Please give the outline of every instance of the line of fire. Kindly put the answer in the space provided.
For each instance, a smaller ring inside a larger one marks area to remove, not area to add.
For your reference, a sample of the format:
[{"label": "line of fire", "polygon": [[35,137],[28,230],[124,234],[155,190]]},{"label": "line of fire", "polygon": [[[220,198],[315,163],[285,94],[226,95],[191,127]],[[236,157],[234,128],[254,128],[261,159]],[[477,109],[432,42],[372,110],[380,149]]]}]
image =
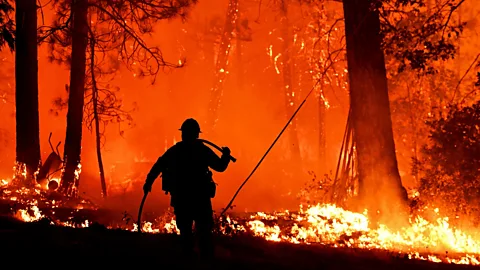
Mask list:
[{"label": "line of fire", "polygon": [[77,231],[92,229],[130,233],[143,232],[142,237],[180,234],[168,195],[163,192],[159,176],[137,220],[147,174],[160,156],[182,139],[179,129],[185,119],[195,118],[201,126],[200,138],[228,147],[236,160],[224,173],[212,173],[217,188],[214,200],[214,236],[222,241],[257,241],[296,248],[343,251],[358,250],[404,261],[422,263],[423,270],[442,265],[456,269],[461,265],[480,265],[480,97],[480,4],[475,0],[73,0],[0,0],[0,226],[40,226]]}]

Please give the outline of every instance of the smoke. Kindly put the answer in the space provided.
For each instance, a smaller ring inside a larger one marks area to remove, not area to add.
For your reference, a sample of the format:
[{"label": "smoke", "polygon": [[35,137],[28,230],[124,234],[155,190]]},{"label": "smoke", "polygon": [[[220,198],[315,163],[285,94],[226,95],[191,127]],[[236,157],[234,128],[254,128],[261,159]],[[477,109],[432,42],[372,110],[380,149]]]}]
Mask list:
[{"label": "smoke", "polygon": [[[122,67],[111,85],[120,87],[119,95],[125,110],[132,110],[134,125],[130,127],[109,123],[105,129],[104,145],[102,150],[108,185],[118,184],[132,175],[138,181],[130,186],[124,184],[125,192],[114,194],[105,203],[108,207],[134,210],[139,204],[142,193],[141,189],[148,166],[140,168],[135,167],[138,161],[152,164],[169,147],[180,140],[179,128],[184,119],[192,117],[198,120],[202,126],[207,120],[208,105],[214,78],[214,70],[220,32],[223,27],[228,1],[200,1],[186,21],[174,20],[160,23],[156,28],[156,34],[146,40],[153,46],[159,45],[166,60],[174,63],[186,57],[186,66],[180,69],[166,70],[156,78],[155,84],[151,84],[151,78],[139,78]],[[277,74],[267,50],[279,37],[269,33],[279,24],[274,12],[267,12],[271,7],[265,6],[260,21],[256,12],[242,13],[242,20],[247,21],[252,33],[252,41],[241,41],[241,54],[235,40],[232,45],[227,78],[224,87],[215,134],[202,134],[220,146],[228,146],[239,162],[230,165],[226,172],[214,174],[214,178],[218,183],[218,192],[213,204],[216,209],[223,208],[263,155],[285,124],[290,115],[286,115],[285,100],[282,77]],[[327,164],[319,164],[318,153],[318,101],[313,95],[297,116],[301,153],[304,160],[291,160],[290,143],[287,131],[234,202],[238,211],[266,211],[297,207],[296,194],[310,178],[307,171],[314,171],[320,176],[329,169],[333,170],[338,154],[337,146],[341,143],[347,107],[334,106],[328,110],[326,117],[328,151]],[[65,140],[66,110],[55,110],[53,100],[60,97],[67,98],[65,87],[69,80],[68,66],[48,62],[48,49],[43,45],[39,50],[39,86],[40,134],[42,157],[44,161],[51,151],[48,141],[49,132],[53,132],[52,145]],[[94,137],[84,126],[82,149],[82,174],[80,182],[80,195],[100,202],[100,187]],[[149,198],[145,209],[163,209],[167,207],[169,198],[161,193],[160,178],[153,186],[153,194]],[[14,142],[10,141],[8,148],[2,148],[2,177],[11,175],[11,166],[14,162],[15,152]],[[14,136],[15,132],[14,117],[10,116],[0,126]],[[296,98],[299,103],[311,86],[306,84],[298,87]],[[3,108],[2,115],[14,114],[14,103],[9,103]],[[45,22],[52,21],[52,11],[44,8]],[[273,50],[276,55],[282,48],[273,46]],[[252,3],[246,9],[257,10]],[[346,102],[346,97],[340,93],[340,99]],[[59,153],[64,154],[62,145]],[[113,171],[122,171],[122,175]]]}]

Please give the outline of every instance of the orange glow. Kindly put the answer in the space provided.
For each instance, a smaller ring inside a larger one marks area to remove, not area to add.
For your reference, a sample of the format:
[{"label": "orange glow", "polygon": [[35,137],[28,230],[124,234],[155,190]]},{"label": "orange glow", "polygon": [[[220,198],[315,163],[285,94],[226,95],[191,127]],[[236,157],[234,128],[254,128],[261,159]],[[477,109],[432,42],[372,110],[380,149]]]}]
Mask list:
[{"label": "orange glow", "polygon": [[[320,176],[336,169],[349,108],[348,75],[344,53],[345,44],[343,22],[336,19],[343,17],[341,4],[335,1],[326,1],[324,9],[317,7],[307,11],[296,3],[289,7],[289,18],[292,43],[289,52],[292,62],[292,86],[283,84],[284,58],[278,8],[273,6],[275,1],[241,1],[234,17],[236,27],[225,53],[219,51],[229,0],[202,0],[193,8],[185,22],[178,19],[160,22],[154,26],[155,34],[144,39],[152,46],[159,46],[166,61],[184,67],[176,69],[166,69],[158,75],[154,84],[150,78],[129,70],[122,64],[115,67],[117,73],[109,85],[120,88],[116,94],[123,107],[133,117],[133,125],[109,123],[105,126],[102,152],[108,192],[106,200],[102,199],[94,135],[84,125],[81,163],[74,175],[80,179],[79,193],[83,200],[70,207],[75,211],[91,207],[136,213],[146,175],[159,156],[181,139],[178,129],[186,118],[195,117],[205,131],[200,136],[222,146],[228,146],[237,160],[223,173],[213,173],[219,189],[213,203],[216,211],[224,207],[278,134],[290,116],[286,113],[297,106],[318,80],[315,92],[295,118],[301,159],[293,158],[291,134],[285,133],[234,202],[235,207],[227,222],[236,232],[252,234],[270,241],[388,250],[405,254],[410,258],[449,263],[480,265],[480,236],[470,226],[454,227],[454,219],[442,216],[442,209],[433,210],[436,216],[419,213],[410,216],[409,225],[397,230],[382,224],[373,224],[365,213],[355,213],[334,205],[313,203],[302,208],[298,196],[305,184],[311,181],[311,171]],[[15,160],[15,120],[13,55],[5,49],[0,54],[0,69],[6,75],[0,78],[0,198],[16,202],[25,207],[16,211],[15,217],[29,223],[50,215],[40,209],[55,209],[64,203],[49,198],[48,183],[29,188],[16,188],[11,170]],[[47,138],[53,133],[52,142],[62,142],[60,152],[62,159],[66,125],[66,111],[55,108],[53,100],[68,97],[64,86],[69,83],[69,68],[49,61],[49,47],[45,44],[39,47],[39,97],[41,153],[43,162],[51,152]],[[466,0],[463,16],[472,22],[460,42],[461,54],[453,60],[441,64],[453,69],[466,70],[480,47],[477,0]],[[410,173],[412,156],[418,151],[412,147],[413,135],[405,132],[403,115],[392,106],[392,116],[398,162],[403,184],[409,188],[415,188],[418,182]],[[179,233],[175,221],[169,210],[169,197],[161,193],[161,179],[157,179],[143,212],[167,212],[156,220],[147,220],[141,230],[152,233]],[[405,88],[410,87],[419,94],[436,93],[435,85],[409,74],[398,77],[398,83],[389,94],[392,102],[405,99]],[[222,89],[214,132],[210,132],[208,126],[211,94],[215,79],[220,80]],[[321,143],[319,138],[320,112],[324,112],[325,156],[319,158]],[[445,108],[445,97],[436,97],[428,100],[428,105]],[[418,112],[413,119],[421,125],[433,114],[429,112]],[[87,227],[92,223],[87,220],[80,224],[70,221],[57,221],[62,226]],[[45,23],[51,22],[54,15],[48,8],[43,8]],[[216,64],[220,53],[228,55],[225,65]],[[25,176],[25,165],[15,164],[14,170]],[[61,171],[48,179],[59,186]],[[416,134],[419,144],[428,141],[427,134]],[[118,227],[136,232],[136,224]],[[462,84],[462,92],[472,90]],[[246,32],[244,36],[238,35],[239,28]],[[463,81],[465,85],[473,79],[469,77]],[[410,197],[419,196],[415,189]],[[389,62],[387,68],[396,66]],[[434,77],[435,82],[444,78]]]},{"label": "orange glow", "polygon": [[[153,86],[149,77],[141,78],[120,66],[112,85],[121,89],[117,96],[122,99],[124,110],[136,109],[131,113],[134,123],[132,127],[109,124],[105,130],[106,137],[103,153],[107,181],[114,197],[117,192],[135,198],[138,194],[131,194],[133,187],[129,188],[125,178],[113,177],[108,169],[116,166],[135,167],[138,157],[152,164],[165,149],[181,139],[178,129],[184,119],[194,116],[206,130],[210,92],[214,78],[216,54],[219,46],[220,29],[223,27],[228,1],[223,1],[223,5],[215,1],[201,1],[192,11],[185,24],[178,20],[159,23],[154,30],[163,34],[145,38],[151,45],[159,45],[166,60],[174,63],[185,64],[183,68],[161,72]],[[239,22],[247,21],[253,35],[251,41],[238,42],[233,38],[230,52],[228,73],[225,79],[222,100],[218,112],[219,119],[214,134],[203,133],[203,137],[221,145],[229,146],[239,161],[230,167],[226,173],[214,175],[220,190],[214,203],[217,208],[223,207],[281,129],[287,119],[281,76],[277,74],[281,64],[274,61],[282,54],[278,40],[275,13],[268,12],[270,6],[262,6],[262,17],[259,25],[254,22],[257,15],[253,12],[240,12]],[[289,140],[287,135],[282,138],[256,173],[252,182],[247,185],[236,203],[238,209],[264,211],[286,209],[297,206],[295,195],[309,177],[307,170],[318,171],[321,166],[317,161],[317,151],[316,122],[311,123],[317,113],[316,102],[312,99],[302,110],[297,119],[303,161],[289,159]],[[44,161],[51,151],[48,141],[49,132],[53,133],[52,142],[64,141],[65,136],[66,110],[58,111],[52,106],[54,98],[67,98],[65,87],[69,79],[68,67],[48,62],[48,46],[40,46],[39,51],[39,85],[40,135],[42,157]],[[85,193],[91,198],[101,198],[94,135],[84,128],[82,147],[82,170],[79,194]],[[326,135],[331,147],[327,160],[333,165],[337,149],[332,146],[340,143],[347,108],[331,107],[326,119],[329,131]],[[14,150],[15,121],[9,114],[14,110],[13,95],[1,112],[8,119],[2,123],[2,128],[8,130],[10,138],[0,165],[3,176],[10,175],[10,168],[15,156]],[[302,99],[312,84],[311,79],[291,95],[296,100]],[[145,166],[132,173],[131,182],[143,181],[149,167]],[[53,13],[44,7],[45,23],[52,21]],[[166,205],[168,200],[165,196],[156,196],[155,201]],[[256,4],[245,4],[240,10],[255,10]],[[263,199],[261,204],[249,200],[251,196]],[[8,59],[14,59],[6,50],[1,53]],[[269,55],[265,55],[259,48],[269,48]],[[330,98],[326,92],[321,95],[329,103]],[[345,96],[338,88],[337,96]],[[243,74],[239,75],[240,60]],[[10,81],[0,82],[14,84],[13,77]],[[154,190],[159,189],[159,184],[154,184]],[[125,130],[121,137],[118,129]],[[238,43],[242,46],[239,56]],[[63,145],[59,151],[63,155]],[[270,192],[273,184],[275,191]]]}]

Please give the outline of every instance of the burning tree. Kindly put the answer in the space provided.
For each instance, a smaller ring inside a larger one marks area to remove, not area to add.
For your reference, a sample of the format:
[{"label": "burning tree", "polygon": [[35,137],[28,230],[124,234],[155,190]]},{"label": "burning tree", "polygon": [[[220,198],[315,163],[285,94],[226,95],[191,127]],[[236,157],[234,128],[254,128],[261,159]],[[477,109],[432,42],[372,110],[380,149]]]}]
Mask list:
[{"label": "burning tree", "polygon": [[71,2],[70,11],[73,18],[71,32],[71,55],[70,84],[68,101],[67,122],[65,143],[64,150],[64,169],[60,189],[63,194],[76,196],[76,188],[78,187],[79,176],[81,167],[80,163],[84,100],[86,64],[86,53],[88,42],[88,23],[87,19],[88,11],[88,0],[75,0]]},{"label": "burning tree", "polygon": [[[19,0],[15,2],[16,8],[15,51],[15,85],[16,89],[15,94],[16,116],[16,177],[22,177],[26,171],[26,183],[33,184],[32,180],[41,163],[39,136],[38,86],[37,33],[37,7],[36,0],[29,0],[23,1]],[[2,6],[6,6],[6,1],[2,1]],[[12,37],[7,35],[8,39]]]},{"label": "burning tree", "polygon": [[[347,94],[347,77],[346,66],[344,33],[341,28],[343,21],[343,14],[338,13],[336,4],[330,5],[323,1],[306,1],[301,4],[306,6],[302,9],[302,17],[307,18],[303,24],[297,27],[298,29],[295,33],[296,39],[295,46],[296,52],[295,70],[303,70],[303,72],[297,72],[298,88],[301,96],[303,91],[308,90],[313,86],[315,90],[317,100],[318,146],[318,158],[321,170],[328,169],[326,133],[327,129],[325,121],[330,104],[327,92],[330,92],[339,102],[338,94]],[[336,104],[336,107],[343,107],[342,104]]]},{"label": "burning tree", "polygon": [[[280,0],[279,2],[281,18],[280,19],[281,45],[282,51],[279,55],[281,64],[281,71],[283,82],[283,86],[285,93],[286,118],[288,118],[294,113],[295,97],[295,88],[293,78],[294,73],[292,55],[292,50],[293,46],[292,35],[289,24],[288,11],[288,7],[289,1],[285,0]],[[291,145],[292,158],[296,160],[301,160],[300,147],[297,132],[297,121],[293,119],[290,126],[289,141]],[[281,73],[277,69],[277,73]]]},{"label": "burning tree", "polygon": [[[379,25],[377,34],[380,38],[379,53],[384,60],[380,66],[387,67],[387,71],[381,76],[385,86],[382,92],[387,93],[387,82],[392,83],[404,81],[406,76],[417,77],[420,70],[420,74],[430,74],[441,70],[435,63],[452,58],[455,52],[455,43],[462,30],[463,24],[451,18],[453,13],[464,1],[445,0],[433,5],[427,10],[423,1],[374,1],[367,5],[369,12],[378,12]],[[345,67],[343,53],[345,49],[343,36],[336,37],[334,29],[342,28],[344,18],[332,16],[326,20],[326,1],[301,1],[309,7],[305,9],[306,17],[310,20],[306,25],[306,30],[298,32],[301,36],[296,35],[298,52],[305,55],[298,55],[301,60],[296,62],[314,62],[308,69],[316,75],[316,80],[320,79],[318,94],[320,102],[325,106],[324,93],[326,86],[330,87],[334,85],[341,89],[345,89],[347,84],[342,81],[342,71]],[[392,136],[388,135],[391,147],[386,148],[390,154],[393,171],[401,194],[405,197],[405,191],[401,186],[400,176],[398,170],[393,139],[393,132],[389,131]],[[366,170],[364,161],[362,165],[358,163],[360,159],[360,147],[356,146],[356,136],[342,157],[349,156],[354,153],[355,164],[361,167],[360,170]],[[363,45],[357,42],[355,46],[350,45],[354,50],[358,47],[369,47],[369,40],[365,39]],[[389,97],[386,95],[381,106],[387,105],[389,114]],[[392,124],[390,119],[383,127],[392,130]],[[349,131],[347,138],[352,138],[354,128]],[[329,12],[334,15],[333,6],[328,6]],[[357,102],[359,108],[369,107]],[[343,166],[350,171],[353,165]],[[362,14],[362,24],[367,21]],[[371,145],[375,149],[376,138]],[[376,95],[368,95],[367,98],[374,98]],[[372,60],[366,57],[361,61]],[[359,84],[351,79],[350,83]],[[360,175],[360,182],[365,179]],[[351,99],[351,107],[355,101]],[[323,106],[319,106],[321,114]],[[389,159],[381,158],[382,162]],[[351,196],[356,192],[347,193]],[[320,120],[320,134],[322,125]],[[382,157],[385,153],[378,153]],[[353,185],[350,189],[357,189]],[[353,96],[352,89],[349,93]],[[418,74],[413,75],[414,70]],[[406,91],[402,89],[402,94]],[[314,45],[308,44],[314,42]],[[300,65],[296,63],[295,67]]]},{"label": "burning tree", "polygon": [[347,50],[347,56],[350,84],[351,114],[358,160],[359,178],[359,196],[370,208],[385,211],[390,208],[387,204],[392,202],[400,201],[402,185],[397,165],[391,118],[384,56],[381,46],[380,21],[378,12],[372,9],[373,1],[352,0],[354,1],[344,1],[345,26]]},{"label": "burning tree", "polygon": [[211,90],[211,96],[208,111],[209,109],[209,116],[207,126],[210,130],[214,129],[218,119],[218,115],[217,112],[220,105],[222,94],[223,96],[223,86],[228,73],[228,69],[229,57],[232,45],[232,42],[237,24],[238,16],[238,0],[229,0],[225,24],[221,37],[219,52],[216,59],[215,74],[213,86]]},{"label": "burning tree", "polygon": [[[398,73],[404,71],[407,67],[427,73],[436,71],[430,64],[433,61],[444,60],[452,57],[455,51],[453,40],[462,31],[462,24],[450,24],[451,14],[465,1],[452,1],[448,0],[438,6],[435,12],[429,16],[419,16],[425,3],[416,1],[392,1],[388,2],[372,1],[344,1],[344,6],[348,64],[349,68],[352,117],[359,169],[360,195],[364,201],[367,197],[375,198],[373,206],[385,210],[389,208],[386,203],[391,202],[391,194],[399,199],[406,195],[401,182],[396,158],[390,113],[385,62],[382,48],[388,56],[396,60]],[[406,24],[413,15],[427,20],[422,24]]]},{"label": "burning tree", "polygon": [[[153,27],[157,21],[178,17],[184,18],[189,7],[197,1],[166,1],[162,0],[154,1],[148,1],[132,0],[115,2],[76,0],[74,1],[56,1],[55,6],[57,17],[54,25],[50,31],[49,42],[52,49],[52,58],[69,63],[71,67],[67,119],[67,127],[64,154],[64,169],[60,188],[63,193],[75,197],[79,183],[81,145],[84,110],[88,45],[93,42],[95,47],[115,61],[122,61],[127,68],[141,76],[153,76],[153,81],[162,67],[181,67],[182,65],[170,63],[164,60],[162,53],[158,47],[151,47],[143,40],[142,36],[153,32]],[[90,76],[92,93],[91,99],[95,105],[91,108],[95,110],[93,114],[95,121],[99,121],[100,113],[103,109],[99,88],[94,76]],[[96,71],[90,68],[90,73],[94,75]],[[135,66],[140,66],[139,70],[134,70]],[[95,55],[95,51],[91,49],[91,54]],[[109,99],[113,97],[109,95],[104,98]],[[93,63],[96,64],[94,55]]]},{"label": "burning tree", "polygon": [[[383,59],[385,54],[387,61],[382,60],[376,64],[381,70],[388,66],[388,78],[392,80],[392,69],[397,74],[412,70],[421,71],[421,74],[431,73],[437,70],[431,63],[451,58],[455,50],[454,43],[462,29],[462,24],[450,19],[451,15],[463,1],[454,1],[448,0],[431,7],[430,13],[425,12],[423,2],[413,1],[389,1],[379,2],[373,1],[365,6],[366,10],[373,13],[379,20],[378,34],[380,44],[377,50],[377,56]],[[389,163],[398,187],[402,187],[396,163],[395,150],[391,125],[391,119],[378,126],[391,130],[388,132],[377,132],[383,136],[391,137],[389,147],[381,147],[374,151],[383,157],[378,159]],[[321,65],[330,68],[327,64],[333,59],[337,62],[342,61],[342,57],[338,58],[338,54],[345,48],[340,44],[334,44],[327,42],[328,53],[310,59],[317,58]],[[377,101],[390,113],[388,95],[384,95],[382,103],[378,100],[367,106],[355,99],[355,86],[351,85],[351,106],[366,110],[375,110],[371,107],[378,106]],[[376,162],[371,161],[372,166],[364,161],[360,162],[362,148],[352,143],[352,149],[356,150],[359,169],[365,171],[369,166],[374,173],[373,167]],[[352,59],[352,52],[350,52],[349,69],[355,64],[355,60],[363,66],[368,66],[372,59],[377,58],[367,57],[361,59]],[[350,42],[350,49],[357,50],[358,48],[369,49],[371,39],[364,39],[362,44],[359,40],[355,43]],[[383,80],[384,87],[382,93],[387,94],[387,72],[380,72],[385,74],[371,79],[376,81]],[[363,14],[360,21],[355,21],[362,27],[370,20],[368,19],[372,14]],[[379,141],[374,134],[368,148],[374,148]],[[350,70],[350,83],[358,86],[359,82],[354,80]],[[369,94],[365,94],[365,99],[373,99],[379,96]],[[312,9],[320,4],[305,1]],[[358,116],[358,110],[355,116],[368,121],[372,119]],[[355,144],[359,140],[355,126]],[[333,23],[333,27],[344,19],[340,18]],[[366,52],[361,53],[356,52],[357,57],[364,56]],[[329,75],[324,73],[317,67],[318,74]],[[360,178],[360,182],[364,181],[365,172]],[[385,115],[373,114],[370,116],[381,117]],[[355,33],[362,32],[357,27]],[[347,41],[349,35],[352,31],[347,31]],[[389,159],[384,157],[389,152]],[[362,76],[356,78],[361,82]],[[367,27],[369,31],[373,31],[371,27]],[[329,36],[332,31],[328,31]],[[302,49],[304,44],[302,39]],[[377,67],[374,71],[379,71]],[[400,191],[404,196],[404,191]],[[344,7],[351,4],[347,3]],[[345,19],[347,14],[345,10]],[[380,150],[381,148],[389,150]]]},{"label": "burning tree", "polygon": [[[397,144],[397,156],[400,166],[410,166],[411,159],[417,159],[420,152],[420,146],[428,141],[427,135],[430,128],[424,123],[428,119],[441,117],[448,113],[448,106],[464,98],[464,93],[469,87],[461,87],[462,79],[458,69],[460,65],[459,58],[460,42],[458,38],[464,31],[466,24],[460,16],[459,7],[466,1],[450,0],[444,0],[433,3],[430,1],[407,1],[403,4],[396,2],[391,5],[384,5],[380,8],[382,24],[383,46],[387,59],[387,67],[392,114],[395,129],[394,134]],[[418,175],[414,172],[411,176],[407,175],[406,180],[411,177],[410,185],[418,185]],[[464,101],[470,102],[473,97],[469,97]],[[463,81],[467,84],[468,78]]]}]

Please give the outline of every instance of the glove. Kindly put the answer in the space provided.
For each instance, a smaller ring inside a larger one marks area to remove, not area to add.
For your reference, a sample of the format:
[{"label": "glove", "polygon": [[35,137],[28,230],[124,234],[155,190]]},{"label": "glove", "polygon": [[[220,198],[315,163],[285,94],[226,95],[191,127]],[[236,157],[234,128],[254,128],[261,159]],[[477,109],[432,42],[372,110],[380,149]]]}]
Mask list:
[{"label": "glove", "polygon": [[152,186],[151,184],[147,183],[145,183],[143,187],[144,194],[151,192]]},{"label": "glove", "polygon": [[222,154],[226,156],[230,156],[231,152],[229,148],[227,147],[223,147],[222,150]]}]

